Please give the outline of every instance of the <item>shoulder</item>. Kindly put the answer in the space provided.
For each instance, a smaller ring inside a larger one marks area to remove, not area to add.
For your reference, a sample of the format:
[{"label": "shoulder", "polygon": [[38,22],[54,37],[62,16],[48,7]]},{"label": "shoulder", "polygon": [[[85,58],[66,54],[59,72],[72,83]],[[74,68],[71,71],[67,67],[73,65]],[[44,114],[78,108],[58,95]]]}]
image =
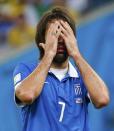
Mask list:
[{"label": "shoulder", "polygon": [[21,62],[17,64],[14,71],[16,70],[27,71],[31,72],[37,67],[38,63],[35,61],[33,62]]},{"label": "shoulder", "polygon": [[14,78],[20,77],[21,76],[23,78],[27,77],[28,75],[32,73],[37,66],[39,64],[35,61],[33,62],[21,62],[18,64],[17,65],[14,70],[13,75]]}]

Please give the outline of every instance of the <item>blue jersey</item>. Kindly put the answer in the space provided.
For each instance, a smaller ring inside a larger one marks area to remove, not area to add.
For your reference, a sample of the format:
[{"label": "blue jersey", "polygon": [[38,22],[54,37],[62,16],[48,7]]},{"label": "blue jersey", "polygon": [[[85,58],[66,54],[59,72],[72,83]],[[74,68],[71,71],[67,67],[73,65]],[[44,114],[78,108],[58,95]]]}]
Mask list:
[{"label": "blue jersey", "polygon": [[[69,64],[69,68],[68,72],[64,78],[60,81],[53,73],[49,71],[46,79],[41,93],[35,101],[30,105],[24,105],[20,108],[22,108],[23,128],[23,131],[89,131],[88,126],[88,106],[89,100],[87,96],[87,91],[82,78],[77,68],[75,68],[70,62]],[[14,72],[14,81],[15,87],[24,79],[34,71],[38,64],[36,63],[32,63],[27,64],[23,63],[20,63],[16,68]],[[17,104],[21,104],[17,99],[16,100]]]}]

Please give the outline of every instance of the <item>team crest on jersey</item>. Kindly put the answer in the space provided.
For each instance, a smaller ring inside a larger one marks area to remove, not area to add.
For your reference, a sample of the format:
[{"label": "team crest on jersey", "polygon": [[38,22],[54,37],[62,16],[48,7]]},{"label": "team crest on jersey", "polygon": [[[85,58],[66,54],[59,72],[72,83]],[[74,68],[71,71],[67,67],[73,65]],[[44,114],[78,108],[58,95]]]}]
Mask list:
[{"label": "team crest on jersey", "polygon": [[79,96],[80,95],[82,95],[82,90],[80,84],[75,84],[74,86],[75,94]]},{"label": "team crest on jersey", "polygon": [[74,85],[74,90],[77,97],[76,96],[75,101],[78,105],[79,104],[83,103],[83,100],[81,96],[82,96],[82,91],[80,83]]}]

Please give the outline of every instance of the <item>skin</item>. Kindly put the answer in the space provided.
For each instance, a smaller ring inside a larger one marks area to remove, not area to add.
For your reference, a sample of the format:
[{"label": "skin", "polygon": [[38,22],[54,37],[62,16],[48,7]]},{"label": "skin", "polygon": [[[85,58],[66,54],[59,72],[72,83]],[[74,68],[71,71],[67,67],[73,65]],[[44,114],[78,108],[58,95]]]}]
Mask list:
[{"label": "skin", "polygon": [[63,34],[62,32],[61,34],[63,38],[64,38],[65,42],[68,52],[69,56],[70,56],[74,59],[75,63],[80,71],[83,78],[85,84],[89,93],[91,99],[96,108],[100,108],[107,105],[109,102],[109,96],[108,89],[105,83],[104,82],[92,68],[85,60],[80,53],[77,44],[78,46],[77,41],[74,35],[72,30],[68,24],[67,22],[60,21]]},{"label": "skin", "polygon": [[[46,37],[46,43],[40,43],[40,45],[44,50],[45,54],[37,68],[24,80],[21,83],[16,89],[16,95],[19,100],[23,103],[26,104],[30,104],[39,96],[41,92],[50,67],[56,68],[60,69],[68,67],[68,59],[62,63],[60,64],[54,63],[53,60],[57,53],[58,39],[60,35],[62,38],[65,42],[64,42],[67,49],[68,55],[74,59],[75,63],[80,71],[89,94],[92,102],[95,106],[96,108],[100,108],[107,105],[109,102],[109,95],[108,90],[106,85],[103,81],[98,75],[86,61],[82,56],[78,48],[76,37],[75,37],[71,28],[67,22],[60,20],[56,20],[52,23],[50,23],[48,30],[47,28]],[[57,32],[56,36],[54,33],[56,33]]]}]

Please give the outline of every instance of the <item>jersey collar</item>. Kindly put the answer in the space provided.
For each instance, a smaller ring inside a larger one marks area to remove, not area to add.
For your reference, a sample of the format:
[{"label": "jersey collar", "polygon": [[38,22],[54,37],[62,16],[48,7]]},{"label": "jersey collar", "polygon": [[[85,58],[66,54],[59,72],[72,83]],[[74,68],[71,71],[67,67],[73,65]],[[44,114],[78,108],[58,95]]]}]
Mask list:
[{"label": "jersey collar", "polygon": [[[77,69],[75,68],[74,67],[69,60],[69,65],[68,74],[70,77],[79,78],[79,75]],[[52,73],[50,69],[48,72],[51,73]]]},{"label": "jersey collar", "polygon": [[69,60],[69,68],[68,73],[70,77],[74,77],[79,78],[79,75],[76,69],[75,67],[74,69],[74,67]]}]

